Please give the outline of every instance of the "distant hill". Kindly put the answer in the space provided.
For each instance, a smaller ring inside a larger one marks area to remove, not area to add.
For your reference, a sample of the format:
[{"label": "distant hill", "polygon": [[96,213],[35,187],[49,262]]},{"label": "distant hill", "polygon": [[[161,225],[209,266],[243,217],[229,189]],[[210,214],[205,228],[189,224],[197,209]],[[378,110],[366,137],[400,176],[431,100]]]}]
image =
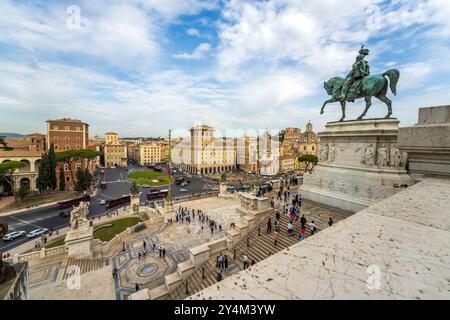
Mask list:
[{"label": "distant hill", "polygon": [[0,137],[13,138],[23,138],[27,136],[27,135],[15,133],[0,133]]}]

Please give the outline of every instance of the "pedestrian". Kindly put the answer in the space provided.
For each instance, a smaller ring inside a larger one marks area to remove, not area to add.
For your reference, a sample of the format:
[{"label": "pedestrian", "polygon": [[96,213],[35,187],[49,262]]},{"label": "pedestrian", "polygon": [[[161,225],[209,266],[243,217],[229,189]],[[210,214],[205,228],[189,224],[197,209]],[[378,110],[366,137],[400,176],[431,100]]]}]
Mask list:
[{"label": "pedestrian", "polygon": [[331,216],[330,215],[328,222],[329,227],[331,227],[333,225],[334,221],[333,217]]},{"label": "pedestrian", "polygon": [[224,257],[224,266],[225,272],[227,270],[228,266],[228,259],[226,254]]},{"label": "pedestrian", "polygon": [[138,252],[138,258],[140,261],[141,257],[141,252]]},{"label": "pedestrian", "polygon": [[251,267],[252,266],[256,263],[255,260],[252,259],[251,263]]},{"label": "pedestrian", "polygon": [[162,257],[162,248],[161,247],[157,248],[159,249],[159,257]]},{"label": "pedestrian", "polygon": [[220,266],[220,260],[219,262],[220,257],[218,254],[216,257],[216,268],[219,268]]},{"label": "pedestrian", "polygon": [[301,219],[300,217],[301,228],[304,228],[307,222],[307,221],[304,215],[302,215]]},{"label": "pedestrian", "polygon": [[136,283],[135,288],[136,292],[139,291],[139,285],[140,284]]},{"label": "pedestrian", "polygon": [[290,236],[292,235],[292,231],[293,227],[292,221],[289,221],[288,225],[287,226],[287,235]]},{"label": "pedestrian", "polygon": [[147,241],[143,240],[143,245],[145,251],[146,249],[146,242]]},{"label": "pedestrian", "polygon": [[223,277],[221,272],[220,269],[217,273],[216,278],[217,282],[220,282],[221,281]]},{"label": "pedestrian", "polygon": [[313,221],[309,224],[311,231],[311,235],[312,235],[317,231],[317,227],[314,222],[314,220],[311,220]]},{"label": "pedestrian", "polygon": [[300,240],[304,240],[306,238],[305,233],[305,229],[303,226],[300,230]]},{"label": "pedestrian", "polygon": [[278,245],[277,244],[278,237],[279,235],[279,233],[276,229],[273,233],[274,246]]},{"label": "pedestrian", "polygon": [[166,251],[164,247],[162,250],[163,259],[164,258],[165,258]]},{"label": "pedestrian", "polygon": [[245,253],[243,256],[243,267],[244,271],[248,266],[249,262],[249,259],[247,255]]},{"label": "pedestrian", "polygon": [[272,225],[271,218],[269,218],[267,224],[267,229],[266,234],[270,234],[272,231]]}]

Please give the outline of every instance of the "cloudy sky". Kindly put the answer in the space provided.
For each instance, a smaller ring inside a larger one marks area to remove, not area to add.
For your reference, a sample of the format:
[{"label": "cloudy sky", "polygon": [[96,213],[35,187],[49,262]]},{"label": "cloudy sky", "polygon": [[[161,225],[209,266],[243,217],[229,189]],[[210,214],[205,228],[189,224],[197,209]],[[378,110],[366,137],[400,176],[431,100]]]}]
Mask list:
[{"label": "cloudy sky", "polygon": [[[450,104],[450,6],[447,0],[418,1],[414,0],[316,0],[231,1],[209,0],[121,0],[21,1],[1,0],[0,8],[0,132],[45,132],[45,119],[67,117],[78,118],[90,124],[91,136],[113,130],[124,136],[165,136],[168,129],[181,130],[196,124],[205,123],[224,131],[231,129],[303,127],[309,119],[319,132],[325,123],[340,118],[339,104],[330,104],[321,117],[319,110],[322,102],[328,98],[323,88],[323,82],[331,77],[348,73],[362,43],[370,49],[369,61],[372,73],[381,73],[391,68],[399,68],[401,75],[397,97],[393,97],[394,113],[404,126],[416,123],[418,107]],[[363,111],[363,101],[348,105],[348,119],[355,118]],[[385,116],[386,107],[376,102],[367,117]]]}]

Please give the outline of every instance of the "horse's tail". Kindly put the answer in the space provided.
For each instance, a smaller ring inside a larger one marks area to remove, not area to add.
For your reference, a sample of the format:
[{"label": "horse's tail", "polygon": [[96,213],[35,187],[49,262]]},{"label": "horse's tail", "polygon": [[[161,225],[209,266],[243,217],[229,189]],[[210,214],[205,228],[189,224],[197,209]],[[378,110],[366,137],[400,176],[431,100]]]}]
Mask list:
[{"label": "horse's tail", "polygon": [[400,74],[399,70],[395,69],[391,69],[381,74],[384,76],[388,76],[390,84],[390,87],[393,94],[396,95],[397,93],[396,87],[400,76]]}]

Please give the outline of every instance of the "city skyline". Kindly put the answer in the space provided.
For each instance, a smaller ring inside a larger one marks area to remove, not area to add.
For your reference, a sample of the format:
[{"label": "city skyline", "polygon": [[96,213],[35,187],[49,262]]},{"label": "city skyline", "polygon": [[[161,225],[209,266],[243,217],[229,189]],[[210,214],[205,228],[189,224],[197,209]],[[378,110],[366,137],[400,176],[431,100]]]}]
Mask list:
[{"label": "city skyline", "polygon": [[[319,115],[320,105],[328,98],[322,83],[335,75],[346,76],[362,43],[371,50],[368,59],[373,74],[395,67],[401,71],[398,93],[393,106],[393,116],[399,118],[401,127],[415,123],[418,108],[427,105],[444,105],[450,98],[448,77],[450,68],[436,57],[436,51],[443,57],[449,52],[449,37],[448,6],[442,1],[328,1],[327,5],[302,1],[182,1],[103,1],[70,1],[22,3],[2,0],[0,23],[0,131],[28,133],[42,130],[42,123],[49,118],[80,118],[94,128],[92,135],[105,133],[112,128],[123,136],[166,136],[168,128],[188,128],[204,122],[219,130],[233,129],[298,127],[311,120],[320,132],[326,122],[337,119],[341,109],[338,104],[330,105],[323,116]],[[363,102],[348,105],[348,119],[355,118],[363,109]],[[385,107],[376,101],[367,118],[384,116]]]}]

